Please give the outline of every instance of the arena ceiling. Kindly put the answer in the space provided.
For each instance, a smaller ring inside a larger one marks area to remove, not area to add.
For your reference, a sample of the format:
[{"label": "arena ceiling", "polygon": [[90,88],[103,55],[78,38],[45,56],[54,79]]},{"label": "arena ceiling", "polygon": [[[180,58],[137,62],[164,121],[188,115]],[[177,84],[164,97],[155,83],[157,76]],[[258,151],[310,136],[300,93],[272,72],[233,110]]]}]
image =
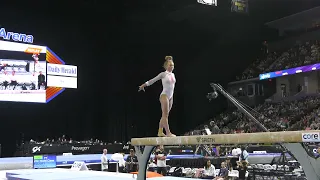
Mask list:
[{"label": "arena ceiling", "polygon": [[[193,24],[198,26],[202,23],[206,27],[210,27],[214,24],[217,29],[217,25],[213,20],[217,21],[232,16],[236,13],[230,13],[230,1],[218,0],[218,7],[207,6],[197,3],[197,0],[172,0],[150,1],[146,0],[132,1],[127,0],[120,2],[121,11],[125,16],[126,20],[133,22],[153,24],[171,21],[177,22],[187,20]],[[255,16],[255,18],[264,23],[297,13],[320,5],[319,1],[315,0],[249,0],[249,6],[250,16]],[[207,24],[208,20],[212,23]]]},{"label": "arena ceiling", "polygon": [[278,29],[289,29],[300,28],[309,27],[313,24],[320,24],[320,7],[316,7],[302,12],[281,18],[271,22],[266,23],[267,26]]},{"label": "arena ceiling", "polygon": [[[35,10],[44,16],[33,17],[26,6],[14,6],[14,8],[5,8],[1,9],[2,14],[8,16],[17,17],[17,22],[21,16],[27,19],[36,19],[41,22],[53,22],[43,26],[37,24],[38,32],[51,30],[60,31],[60,27],[50,25],[58,23],[75,31],[86,28],[89,31],[98,31],[99,33],[92,34],[92,39],[96,39],[95,34],[100,34],[100,39],[115,43],[124,42],[119,40],[119,33],[124,40],[129,39],[133,42],[141,41],[140,38],[144,38],[143,43],[148,44],[158,41],[161,43],[168,40],[162,36],[169,36],[177,41],[181,41],[185,36],[197,34],[204,37],[219,37],[221,42],[227,42],[228,39],[237,41],[237,32],[245,32],[267,22],[277,19],[312,8],[320,4],[320,0],[249,0],[249,9],[250,13],[248,15],[233,13],[230,12],[230,0],[218,0],[218,7],[207,6],[197,3],[197,0],[158,0],[160,1],[140,0],[106,1],[103,3],[99,0],[81,0],[73,4],[68,2],[64,3],[51,4],[47,8],[45,4]],[[2,25],[16,29],[24,27],[21,31],[28,32],[36,32],[31,25],[26,20],[25,25],[22,22],[18,24],[13,20],[11,24],[4,24]],[[177,38],[176,33],[185,33]],[[80,27],[75,28],[75,24]],[[38,35],[38,39],[42,38]]]}]

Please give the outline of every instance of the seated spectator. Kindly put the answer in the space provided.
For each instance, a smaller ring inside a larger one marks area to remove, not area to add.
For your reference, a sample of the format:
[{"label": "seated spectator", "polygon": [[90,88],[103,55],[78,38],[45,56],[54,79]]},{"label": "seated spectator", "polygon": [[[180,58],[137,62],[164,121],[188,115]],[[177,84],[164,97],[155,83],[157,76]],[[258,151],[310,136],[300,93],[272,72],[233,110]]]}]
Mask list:
[{"label": "seated spectator", "polygon": [[220,170],[218,174],[215,178],[214,180],[224,180],[228,177],[228,173],[229,173],[227,168],[226,167],[225,162],[223,162],[222,161]]},{"label": "seated spectator", "polygon": [[245,177],[248,168],[248,164],[247,161],[242,161],[238,163],[239,178],[239,180],[244,180],[246,179],[246,175]]},{"label": "seated spectator", "polygon": [[211,164],[211,162],[212,161],[208,160],[207,159],[206,164],[203,171],[202,176],[203,179],[214,179],[212,178],[216,177],[215,172],[215,166]]},{"label": "seated spectator", "polygon": [[232,171],[233,169],[232,162],[231,164],[230,159],[228,156],[225,162],[226,166],[226,169],[227,167],[228,171]]}]

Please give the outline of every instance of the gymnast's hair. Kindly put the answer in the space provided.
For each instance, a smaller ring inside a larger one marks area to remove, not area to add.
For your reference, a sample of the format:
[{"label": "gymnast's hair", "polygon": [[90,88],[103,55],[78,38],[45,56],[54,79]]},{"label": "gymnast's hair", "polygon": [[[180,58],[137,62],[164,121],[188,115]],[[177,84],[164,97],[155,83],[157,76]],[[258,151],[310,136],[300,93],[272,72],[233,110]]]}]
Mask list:
[{"label": "gymnast's hair", "polygon": [[167,56],[166,55],[165,60],[163,67],[166,69],[168,65],[168,64],[170,61],[173,62],[173,57],[171,56]]}]

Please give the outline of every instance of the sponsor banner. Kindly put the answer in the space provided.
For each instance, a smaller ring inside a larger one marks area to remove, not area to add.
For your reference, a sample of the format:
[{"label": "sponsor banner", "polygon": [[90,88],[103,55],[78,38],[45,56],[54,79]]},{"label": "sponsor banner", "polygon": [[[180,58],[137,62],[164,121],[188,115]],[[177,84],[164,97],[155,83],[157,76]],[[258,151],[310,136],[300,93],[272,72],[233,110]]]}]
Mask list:
[{"label": "sponsor banner", "polygon": [[320,133],[315,132],[311,132],[309,133],[303,133],[302,136],[302,142],[320,142]]},{"label": "sponsor banner", "polygon": [[[123,144],[101,145],[96,145],[74,144],[64,144],[60,145],[56,144],[49,145],[25,144],[24,145],[24,154],[34,155],[39,154],[51,154],[62,155],[68,153],[70,153],[74,155],[79,154],[98,154],[102,153],[103,149],[108,149],[108,153],[111,154],[118,153],[122,153],[129,154],[130,150],[130,149],[134,149],[134,147],[128,144]],[[171,152],[170,154],[174,155],[189,154],[194,154],[195,150],[195,147],[165,147],[166,151]]]},{"label": "sponsor banner", "polygon": [[42,94],[46,92],[45,90],[33,91],[35,90],[2,90],[4,91],[0,91],[0,94],[7,94],[5,95],[12,94]]},{"label": "sponsor banner", "polygon": [[253,151],[253,154],[267,154],[267,152],[265,151]]},{"label": "sponsor banner", "polygon": [[129,150],[130,149],[130,145],[123,145],[122,149],[125,150]]},{"label": "sponsor banner", "polygon": [[28,102],[41,103],[45,103],[46,101],[46,96],[45,92],[47,91],[43,90],[44,91],[39,90],[39,92],[33,92],[15,91],[17,92],[9,91],[4,91],[4,92],[0,90],[0,101],[6,101],[23,102]]},{"label": "sponsor banner", "polygon": [[314,64],[303,66],[297,67],[284,70],[274,71],[276,72],[270,72],[262,74],[259,75],[259,79],[262,80],[273,78],[289,75],[291,75],[301,73],[307,72],[314,71],[318,70],[320,67],[320,63],[316,63],[318,64]]},{"label": "sponsor banner", "polygon": [[176,146],[166,146],[164,147],[167,152],[170,152],[171,155],[182,155],[195,154],[196,148],[196,146],[180,146],[182,147]]},{"label": "sponsor banner", "polygon": [[46,53],[47,47],[45,46],[34,45],[28,44],[18,43],[14,42],[2,41],[0,39],[0,49],[3,50],[8,51],[12,51],[23,52],[29,54],[37,54]]},{"label": "sponsor banner", "polygon": [[28,144],[24,144],[23,150],[25,154],[31,155],[44,154],[52,154],[61,155],[65,153],[72,153],[73,155],[80,154],[97,154],[102,153],[103,149],[108,149],[108,153],[124,153],[128,154],[130,149],[133,149],[133,147],[129,145],[116,144],[110,145],[89,145],[78,143],[80,144],[56,144],[48,145]]},{"label": "sponsor banner", "polygon": [[215,142],[215,139],[214,138],[206,137],[197,137],[196,139],[198,143],[209,143],[210,144]]},{"label": "sponsor banner", "polygon": [[315,155],[319,155],[320,153],[320,147],[315,147],[311,148],[312,153],[317,154]]},{"label": "sponsor banner", "polygon": [[[98,154],[102,153],[102,150],[106,148],[109,154],[120,153],[118,152],[128,154],[130,149],[134,149],[134,147],[130,145],[115,144],[109,145],[96,145],[74,144],[65,144],[61,145],[55,144],[49,146],[32,144],[24,144],[23,148],[25,153],[24,154],[34,155],[39,154],[53,154],[62,155],[68,153],[75,155],[78,154]],[[282,149],[278,146],[274,145],[275,146],[260,146],[254,145],[252,146],[248,146],[247,149],[248,153],[259,154],[282,153]],[[189,147],[167,146],[165,148],[167,152],[172,152],[169,154],[173,155],[190,154],[194,154],[196,147]],[[317,150],[320,146],[312,145],[308,146],[309,151],[313,153],[318,155]],[[230,149],[230,147],[220,146],[220,151],[226,150],[226,148]]]},{"label": "sponsor banner", "polygon": [[90,146],[72,146],[71,149],[71,151],[86,151],[90,150]]},{"label": "sponsor banner", "polygon": [[71,88],[75,88],[76,90],[77,86],[77,78],[75,77],[70,77],[58,76],[48,75],[47,78],[47,85],[50,87],[54,87]]},{"label": "sponsor banner", "polygon": [[281,153],[282,151],[280,146],[272,145],[259,145],[261,146],[255,145],[251,145],[253,146],[249,146],[247,147],[247,151],[248,153],[261,154],[262,152],[265,153]]},{"label": "sponsor banner", "polygon": [[48,63],[47,66],[47,74],[49,75],[62,76],[77,77],[77,66],[69,65],[56,64],[52,64]]},{"label": "sponsor banner", "polygon": [[[36,153],[43,154],[57,154],[70,153],[74,154],[97,153],[101,153],[104,148],[107,148],[109,153],[111,154],[120,152],[129,153],[129,149],[134,149],[134,147],[130,145],[123,145],[119,144],[107,145],[89,145],[73,144],[57,145],[53,144],[52,146],[34,145],[29,144],[28,146],[26,143],[24,148],[27,151],[32,154]],[[283,151],[277,146],[258,146],[252,145],[254,146],[249,146],[247,149],[248,153],[257,152],[276,153],[280,153]],[[164,148],[168,151],[170,150],[172,154],[176,155],[183,154],[194,154],[196,147],[194,146],[187,147],[171,146],[167,146]],[[229,145],[228,147],[220,146],[220,149],[223,150],[226,148],[230,149]],[[31,149],[29,150],[26,149]]]}]

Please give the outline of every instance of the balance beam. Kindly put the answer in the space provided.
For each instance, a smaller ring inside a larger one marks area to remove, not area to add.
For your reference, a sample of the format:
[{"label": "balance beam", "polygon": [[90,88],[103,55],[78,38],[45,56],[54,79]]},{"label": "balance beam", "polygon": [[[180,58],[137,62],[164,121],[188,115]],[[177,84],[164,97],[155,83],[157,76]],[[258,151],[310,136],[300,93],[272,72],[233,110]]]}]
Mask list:
[{"label": "balance beam", "polygon": [[[165,137],[156,137],[136,138],[132,138],[131,143],[134,146],[146,146],[169,145],[188,145],[211,144],[240,144],[263,143],[291,143],[314,142],[320,142],[320,130],[313,130],[309,131],[294,131],[272,132],[246,133],[234,134],[217,134],[211,135],[189,136]],[[314,135],[311,140],[307,135]]]},{"label": "balance beam", "polygon": [[[314,159],[310,158],[310,157],[301,143],[306,142],[320,142],[320,130],[313,130],[311,131],[295,131],[273,132],[248,133],[232,134],[217,134],[213,135],[191,136],[163,137],[157,137],[135,138],[131,139],[131,144],[135,147],[138,158],[139,164],[139,172],[137,180],[146,180],[146,171],[148,162],[151,154],[157,145],[188,145],[211,144],[240,144],[263,143],[280,143],[284,145],[294,156],[299,162],[303,168],[307,178],[308,179],[320,180],[320,159]],[[142,151],[141,146],[145,146]]]}]

